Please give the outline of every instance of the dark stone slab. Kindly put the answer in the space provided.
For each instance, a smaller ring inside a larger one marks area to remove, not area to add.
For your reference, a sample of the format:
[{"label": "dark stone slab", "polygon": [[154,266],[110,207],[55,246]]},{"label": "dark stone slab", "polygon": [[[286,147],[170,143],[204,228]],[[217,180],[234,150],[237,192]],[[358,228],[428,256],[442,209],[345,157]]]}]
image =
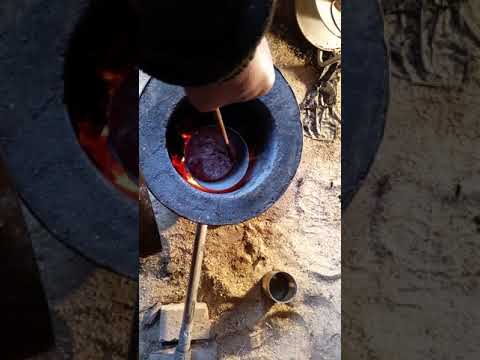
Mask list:
[{"label": "dark stone slab", "polygon": [[[239,223],[260,214],[274,204],[279,197],[285,192],[299,165],[303,141],[303,137],[298,106],[292,91],[280,72],[276,70],[276,80],[272,89],[268,94],[248,103],[236,104],[221,108],[226,127],[230,126],[241,134],[248,144],[248,136],[261,132],[263,142],[255,157],[255,164],[250,179],[243,187],[230,193],[220,194],[213,194],[200,191],[187,184],[174,168],[171,162],[167,148],[167,127],[172,115],[184,97],[183,88],[166,84],[157,80],[152,79],[145,89],[140,100],[140,128],[139,132],[140,152],[140,165],[147,185],[156,198],[165,206],[181,216],[196,222],[215,225]],[[252,114],[251,119],[245,114]]]},{"label": "dark stone slab", "polygon": [[138,252],[138,207],[136,202],[132,201],[111,186],[96,169],[79,146],[63,103],[63,79],[64,55],[69,37],[86,7],[87,1],[73,0],[35,1],[21,7],[12,0],[8,0],[5,21],[1,20],[2,39],[0,76],[3,80],[0,85],[0,143],[5,153],[5,161],[20,194],[29,208],[54,236],[89,259],[100,265],[133,278],[137,278]]},{"label": "dark stone slab", "polygon": [[54,341],[49,309],[42,285],[34,253],[17,196],[6,173],[3,160],[0,156],[0,273],[2,281],[2,295],[0,303],[3,312],[2,319],[2,357],[8,359],[22,359],[46,351],[53,346]]},{"label": "dark stone slab", "polygon": [[344,2],[342,13],[342,69],[342,210],[346,209],[367,175],[382,140],[389,97],[389,63],[387,50],[384,38],[384,25],[380,6],[378,1],[374,0],[356,1]]}]

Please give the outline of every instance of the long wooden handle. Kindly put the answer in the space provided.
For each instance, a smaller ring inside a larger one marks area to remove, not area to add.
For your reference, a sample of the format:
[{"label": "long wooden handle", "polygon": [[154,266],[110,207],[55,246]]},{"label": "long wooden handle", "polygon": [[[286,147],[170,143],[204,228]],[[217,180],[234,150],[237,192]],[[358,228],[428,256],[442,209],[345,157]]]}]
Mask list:
[{"label": "long wooden handle", "polygon": [[197,294],[201,276],[201,272],[208,225],[198,223],[197,225],[192,257],[189,282],[186,297],[182,323],[180,332],[178,345],[177,345],[174,358],[176,360],[184,360],[189,359],[190,347],[194,319],[195,307],[197,300]]}]

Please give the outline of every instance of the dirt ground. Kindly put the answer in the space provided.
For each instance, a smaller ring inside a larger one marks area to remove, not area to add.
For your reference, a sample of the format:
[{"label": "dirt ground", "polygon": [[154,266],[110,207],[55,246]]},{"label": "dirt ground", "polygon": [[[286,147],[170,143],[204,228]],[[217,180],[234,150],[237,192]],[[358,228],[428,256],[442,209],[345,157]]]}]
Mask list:
[{"label": "dirt ground", "polygon": [[[340,359],[341,315],[341,261],[340,160],[340,136],[333,142],[323,142],[304,137],[304,147],[300,168],[286,193],[274,206],[259,217],[238,225],[211,228],[208,233],[199,298],[208,304],[210,316],[214,321],[213,332],[218,348],[218,359]],[[154,206],[164,248],[163,253],[140,260],[140,359],[148,359],[148,354],[159,348],[157,326],[145,326],[143,317],[155,303],[184,302],[195,224],[176,217],[154,200]],[[277,12],[273,28],[267,36],[275,63],[289,82],[299,103],[318,76],[318,70],[312,65],[314,52],[298,31],[293,15],[293,2],[286,2]],[[285,270],[293,274],[299,284],[299,294],[292,304],[271,306],[262,295],[259,283],[263,275],[273,269]]]},{"label": "dirt ground", "polygon": [[[342,254],[344,288],[342,289],[344,334],[348,340],[342,343],[342,351],[348,359],[398,359],[398,348],[402,349],[401,359],[477,359],[479,354],[478,335],[480,328],[480,317],[477,310],[479,297],[480,209],[478,140],[480,136],[479,104],[480,54],[479,44],[480,30],[476,25],[480,16],[480,7],[477,1],[448,2],[448,4],[431,0],[418,7],[418,2],[400,2],[384,1],[388,44],[396,60],[392,65],[391,98],[383,141],[372,168],[361,189],[342,218],[343,229],[342,240],[345,250]],[[421,23],[410,12],[422,10],[426,25],[434,22],[437,26],[420,28]],[[419,41],[428,55],[419,61]],[[410,65],[423,63],[427,65],[415,68]]]},{"label": "dirt ground", "polygon": [[137,284],[133,281],[97,266],[70,249],[53,237],[24,206],[24,215],[34,249],[41,276],[44,289],[49,305],[56,345],[52,351],[35,356],[30,360],[91,359],[113,359],[118,360],[127,358],[135,307]]}]

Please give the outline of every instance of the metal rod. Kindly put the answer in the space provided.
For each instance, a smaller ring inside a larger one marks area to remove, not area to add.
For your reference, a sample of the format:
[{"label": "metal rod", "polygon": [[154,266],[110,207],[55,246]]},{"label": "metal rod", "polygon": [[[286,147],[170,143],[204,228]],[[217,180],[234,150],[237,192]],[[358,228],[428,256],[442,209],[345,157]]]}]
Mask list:
[{"label": "metal rod", "polygon": [[204,248],[208,226],[204,224],[197,224],[195,239],[193,249],[192,259],[189,282],[186,297],[182,323],[179,338],[179,342],[176,348],[174,360],[191,360],[191,351],[190,347],[195,309],[199,284],[200,280],[201,270],[204,252]]},{"label": "metal rod", "polygon": [[215,110],[215,114],[218,126],[221,131],[223,137],[226,145],[229,146],[229,141],[225,126],[224,125],[223,119],[219,108],[216,108]]},{"label": "metal rod", "polygon": [[234,160],[234,155],[235,153],[229,141],[228,135],[225,127],[221,113],[219,108],[216,108],[214,112],[217,122],[217,124],[222,134],[222,136],[229,152],[230,158]]}]

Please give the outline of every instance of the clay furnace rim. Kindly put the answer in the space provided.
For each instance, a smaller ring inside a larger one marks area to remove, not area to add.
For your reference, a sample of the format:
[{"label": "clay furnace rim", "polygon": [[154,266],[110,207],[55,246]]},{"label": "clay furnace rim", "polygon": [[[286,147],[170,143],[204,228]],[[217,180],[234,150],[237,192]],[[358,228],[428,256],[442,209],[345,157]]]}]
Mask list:
[{"label": "clay furnace rim", "polygon": [[[271,113],[274,120],[273,125],[272,155],[267,164],[268,170],[260,176],[265,177],[251,188],[248,186],[230,193],[220,194],[209,194],[193,188],[182,179],[171,163],[166,144],[166,135],[168,123],[177,105],[184,97],[184,91],[182,87],[171,85],[152,79],[145,89],[140,100],[140,128],[139,132],[140,148],[140,166],[149,189],[156,198],[165,206],[178,215],[196,222],[211,225],[223,225],[240,223],[260,214],[274,204],[287,189],[299,166],[303,144],[303,133],[298,105],[292,90],[280,72],[276,69],[276,80],[272,89],[268,94],[259,98]],[[274,166],[273,162],[277,164],[283,164],[283,166]]]}]

